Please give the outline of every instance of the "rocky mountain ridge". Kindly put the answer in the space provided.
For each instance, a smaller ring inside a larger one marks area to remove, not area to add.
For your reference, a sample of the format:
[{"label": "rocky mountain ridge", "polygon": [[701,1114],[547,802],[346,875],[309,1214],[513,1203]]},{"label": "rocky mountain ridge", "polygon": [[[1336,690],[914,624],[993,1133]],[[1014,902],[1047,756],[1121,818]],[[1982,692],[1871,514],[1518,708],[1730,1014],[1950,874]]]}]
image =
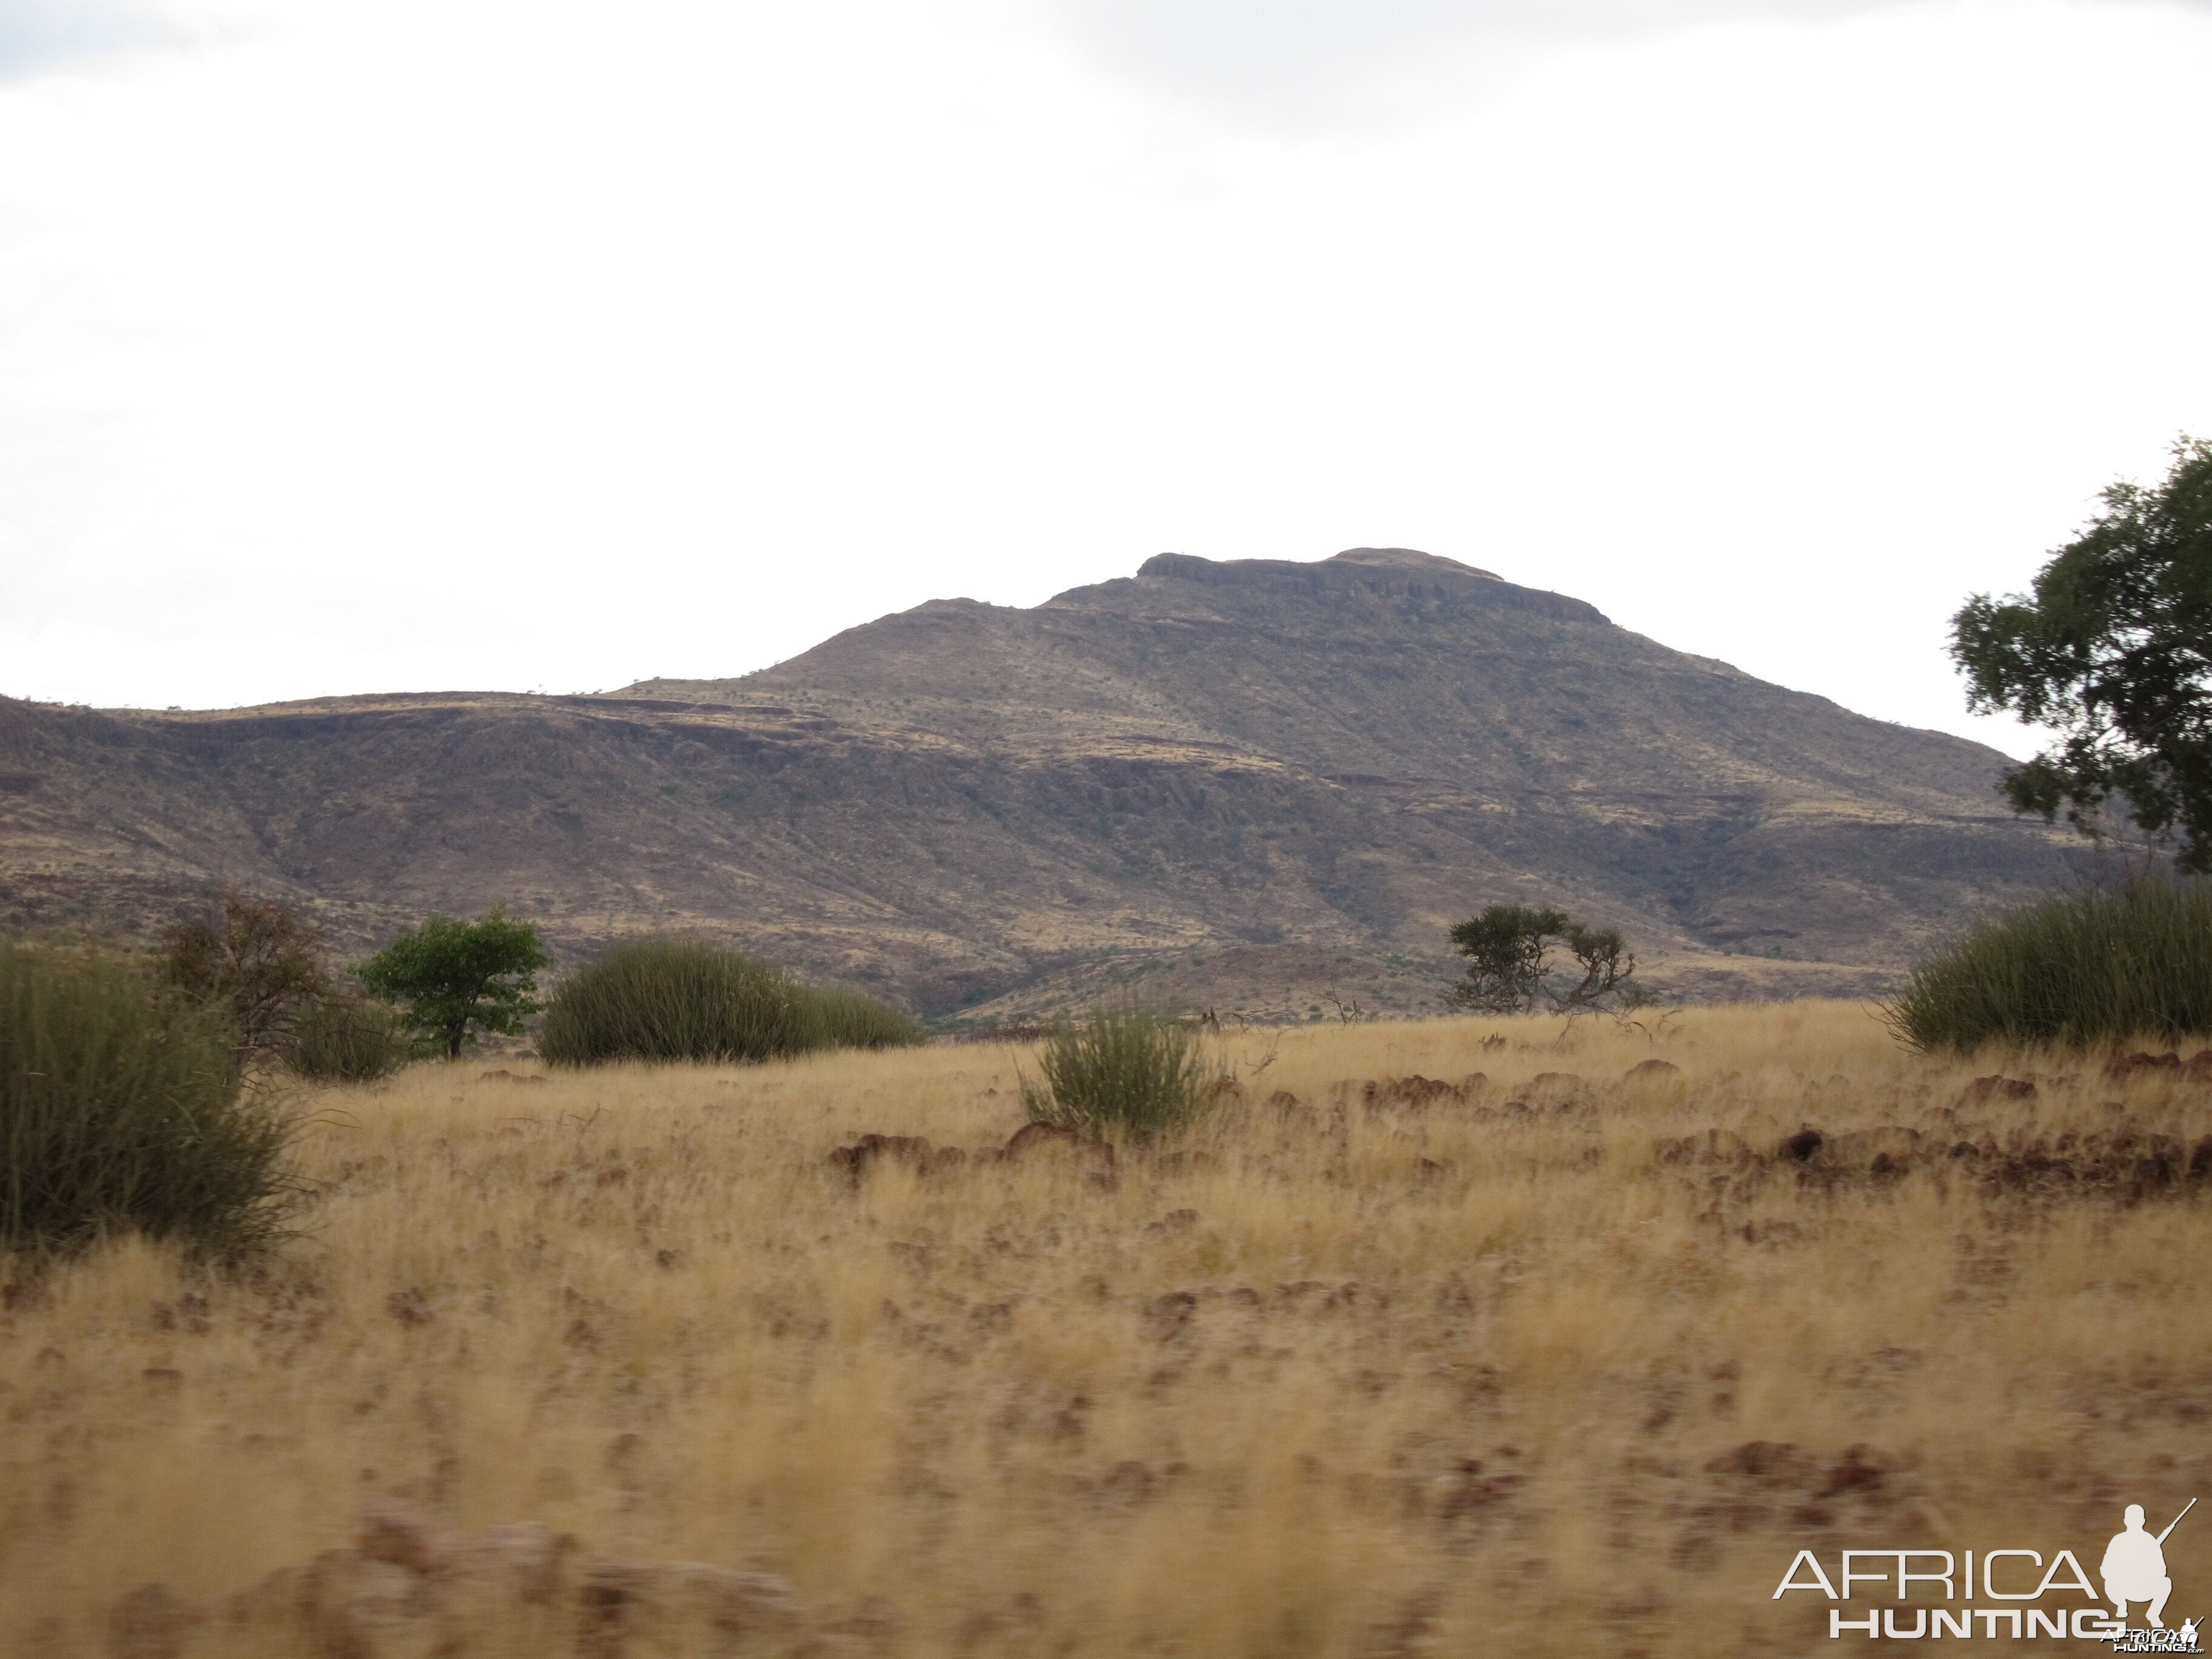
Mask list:
[{"label": "rocky mountain ridge", "polygon": [[1023,1016],[1138,980],[1180,999],[1263,1017],[1429,1006],[1445,980],[1444,928],[1486,902],[1543,899],[1629,932],[1657,987],[1686,994],[1878,989],[1917,951],[1978,910],[2028,896],[2057,873],[2069,843],[2004,811],[1993,791],[2002,756],[1961,739],[1886,725],[1620,629],[1593,606],[1412,550],[1358,549],[1314,563],[1155,556],[1133,576],[1073,590],[1031,609],[937,600],[852,629],[763,672],[721,681],[652,680],[601,697],[419,693],[191,714],[67,710],[0,701],[0,913],[32,925],[137,928],[219,879],[312,902],[342,936],[365,944],[416,914],[507,902],[544,920],[566,952],[645,927],[705,931],[895,996],[934,1015]]}]

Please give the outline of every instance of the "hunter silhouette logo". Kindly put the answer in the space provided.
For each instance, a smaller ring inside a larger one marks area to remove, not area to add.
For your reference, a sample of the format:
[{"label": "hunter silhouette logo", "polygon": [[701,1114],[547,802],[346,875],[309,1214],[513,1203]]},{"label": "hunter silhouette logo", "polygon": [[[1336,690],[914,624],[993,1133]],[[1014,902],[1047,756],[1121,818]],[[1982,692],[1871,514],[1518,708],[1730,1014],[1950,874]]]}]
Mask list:
[{"label": "hunter silhouette logo", "polygon": [[2112,1602],[2117,1618],[2124,1624],[2130,1601],[2147,1601],[2146,1622],[2153,1628],[2163,1628],[2161,1615],[2172,1588],[2166,1572],[2162,1551],[2164,1541],[2196,1501],[2193,1498],[2163,1532],[2153,1537],[2145,1531],[2145,1510],[2141,1504],[2130,1504],[2124,1513],[2124,1530],[2112,1537],[2103,1557],[2100,1571],[2107,1599]]},{"label": "hunter silhouette logo", "polygon": [[[2166,1633],[2161,1617],[2172,1587],[2163,1557],[2163,1543],[2197,1501],[2194,1498],[2155,1537],[2147,1533],[2145,1510],[2141,1504],[2130,1504],[2124,1512],[2124,1529],[2110,1540],[2100,1565],[2100,1577],[2123,1632],[2110,1641],[2115,1652],[2199,1652],[2197,1620],[2185,1620],[2179,1631]],[[2146,1630],[2130,1630],[2126,1626],[2130,1602],[2146,1601]]]},{"label": "hunter silhouette logo", "polygon": [[[2102,1598],[2074,1551],[2062,1548],[2047,1560],[2039,1551],[2021,1548],[1951,1551],[1935,1549],[1844,1550],[1832,1579],[1813,1550],[1800,1550],[1772,1595],[1778,1601],[1792,1590],[1813,1591],[1836,1603],[1887,1601],[1888,1606],[1862,1606],[1852,1618],[1840,1604],[1829,1610],[1829,1635],[1916,1639],[1929,1638],[2062,1638],[2106,1642],[2116,1653],[2202,1653],[2197,1618],[2169,1629],[2162,1618],[2174,1587],[2164,1556],[2164,1543],[2197,1501],[2192,1498],[2160,1532],[2151,1534],[2142,1504],[2126,1506],[2123,1530],[2111,1536],[2098,1567]],[[2142,1607],[2143,1627],[2128,1625],[2130,1607]]]}]

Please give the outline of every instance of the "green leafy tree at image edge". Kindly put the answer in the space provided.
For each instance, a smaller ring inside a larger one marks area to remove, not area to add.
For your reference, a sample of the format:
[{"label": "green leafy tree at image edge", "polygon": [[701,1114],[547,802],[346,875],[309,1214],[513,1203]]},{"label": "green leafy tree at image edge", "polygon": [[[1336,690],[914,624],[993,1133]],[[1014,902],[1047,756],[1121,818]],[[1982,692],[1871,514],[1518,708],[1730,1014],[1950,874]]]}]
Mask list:
[{"label": "green leafy tree at image edge", "polygon": [[1969,706],[1977,714],[2003,710],[2061,732],[2056,744],[2005,774],[1999,787],[2015,810],[2055,820],[2061,811],[2076,828],[2097,836],[2109,805],[2119,805],[2139,830],[2157,841],[2180,836],[2176,864],[2188,872],[2212,872],[2212,442],[2185,437],[2175,444],[2172,470],[2157,489],[2117,482],[2101,495],[2106,511],[2040,569],[2032,595],[1975,596],[1954,616],[1951,654],[1970,682]]},{"label": "green leafy tree at image edge", "polygon": [[[1529,1012],[1543,999],[1553,1012],[1583,1012],[1633,1002],[1638,990],[1629,983],[1636,963],[1618,930],[1585,927],[1559,909],[1494,904],[1450,930],[1455,948],[1470,962],[1465,978],[1449,993],[1452,1003],[1479,1012],[1501,1014]],[[1580,975],[1552,970],[1548,961],[1553,945],[1565,946]]]},{"label": "green leafy tree at image edge", "polygon": [[471,921],[434,917],[393,941],[355,972],[363,986],[374,994],[403,1006],[412,1025],[453,1059],[459,1056],[472,1027],[504,1035],[520,1034],[525,1017],[536,1011],[536,974],[550,962],[535,927],[495,910]]}]

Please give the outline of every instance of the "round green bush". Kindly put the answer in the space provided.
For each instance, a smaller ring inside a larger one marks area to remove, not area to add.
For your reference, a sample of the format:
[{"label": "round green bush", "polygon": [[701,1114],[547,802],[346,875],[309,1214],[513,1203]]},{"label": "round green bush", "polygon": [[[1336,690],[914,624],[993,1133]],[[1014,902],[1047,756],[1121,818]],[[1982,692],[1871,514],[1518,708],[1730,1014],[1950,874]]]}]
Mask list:
[{"label": "round green bush", "polygon": [[623,1060],[728,1062],[767,1060],[830,1048],[895,1046],[921,1041],[921,1028],[898,1012],[854,991],[811,988],[775,965],[704,940],[659,938],[620,944],[562,981],[548,1004],[538,1040],[540,1054],[552,1066],[580,1066]]},{"label": "round green bush", "polygon": [[134,967],[111,959],[0,940],[0,1246],[36,1252],[67,1250],[122,1229],[183,1241],[206,1253],[235,1257],[275,1239],[296,1190],[282,1167],[291,1121],[270,1096],[242,1087],[233,1062],[233,1032],[222,1009],[193,1009],[158,990]]},{"label": "round green bush", "polygon": [[1987,1043],[2084,1045],[2147,1037],[2167,1042],[2212,1032],[2212,881],[2150,876],[2113,887],[2086,887],[2057,895],[1977,927],[1912,971],[1907,988],[1884,1009],[1893,1031],[1915,1048],[1968,1049]]},{"label": "round green bush", "polygon": [[1211,1060],[1200,1032],[1158,1010],[1133,1003],[1094,1009],[1080,1024],[1062,1025],[1047,1040],[1039,1059],[1042,1083],[1023,1079],[1020,1093],[1030,1119],[1113,1139],[1153,1139],[1194,1123],[1213,1102],[1224,1072]]}]

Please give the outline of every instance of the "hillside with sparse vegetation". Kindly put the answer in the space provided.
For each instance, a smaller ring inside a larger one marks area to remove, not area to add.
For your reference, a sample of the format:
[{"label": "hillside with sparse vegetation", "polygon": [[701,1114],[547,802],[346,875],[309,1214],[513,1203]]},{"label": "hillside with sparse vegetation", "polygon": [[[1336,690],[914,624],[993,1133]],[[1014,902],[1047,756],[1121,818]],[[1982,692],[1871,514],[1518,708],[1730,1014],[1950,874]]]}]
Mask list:
[{"label": "hillside with sparse vegetation", "polygon": [[2063,866],[2065,833],[2013,818],[1995,791],[2004,757],[1975,744],[1873,720],[1631,634],[1583,603],[1407,550],[1358,550],[1314,564],[1159,556],[1133,577],[1072,591],[1032,610],[939,601],[850,630],[781,666],[739,680],[650,682],[605,697],[403,695],[227,711],[95,713],[0,701],[0,919],[44,929],[147,931],[216,881],[308,906],[337,937],[367,947],[426,913],[477,914],[499,903],[537,918],[562,961],[637,932],[700,932],[941,1020],[1027,1020],[1139,981],[1164,1000],[1270,1020],[1436,1011],[1451,976],[1445,931],[1490,903],[1556,905],[1630,939],[1654,991],[1687,998],[1883,990],[1921,951],[1978,914],[2032,896]]}]

